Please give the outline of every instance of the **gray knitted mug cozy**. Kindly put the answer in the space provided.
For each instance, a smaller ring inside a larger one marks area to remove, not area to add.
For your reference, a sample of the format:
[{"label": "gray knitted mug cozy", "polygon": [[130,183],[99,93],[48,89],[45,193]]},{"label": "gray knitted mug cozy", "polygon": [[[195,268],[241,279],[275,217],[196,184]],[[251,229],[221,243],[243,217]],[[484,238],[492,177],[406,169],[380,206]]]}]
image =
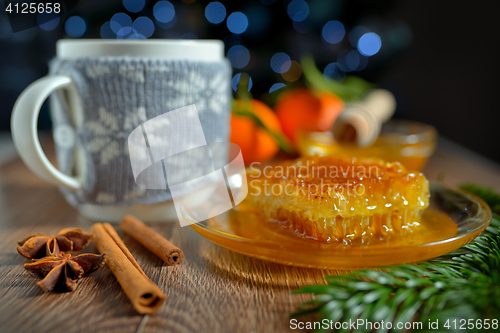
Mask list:
[{"label": "gray knitted mug cozy", "polygon": [[[67,74],[73,79],[82,103],[83,122],[76,128],[68,112],[67,103],[63,94],[52,94],[50,101],[55,138],[59,128],[73,128],[75,138],[70,146],[56,142],[56,155],[59,169],[66,174],[74,174],[74,169],[83,170],[81,176],[83,188],[77,191],[60,188],[68,202],[74,206],[85,204],[111,205],[153,204],[170,200],[172,194],[167,190],[148,190],[140,188],[135,183],[127,146],[127,139],[132,130],[146,121],[162,114],[191,104],[195,104],[207,142],[228,142],[229,130],[231,85],[231,68],[227,60],[215,62],[200,62],[180,60],[157,60],[137,58],[98,57],[73,60],[53,59],[50,64],[50,74]],[[76,150],[84,157],[75,161]],[[75,168],[75,162],[83,164]]]}]

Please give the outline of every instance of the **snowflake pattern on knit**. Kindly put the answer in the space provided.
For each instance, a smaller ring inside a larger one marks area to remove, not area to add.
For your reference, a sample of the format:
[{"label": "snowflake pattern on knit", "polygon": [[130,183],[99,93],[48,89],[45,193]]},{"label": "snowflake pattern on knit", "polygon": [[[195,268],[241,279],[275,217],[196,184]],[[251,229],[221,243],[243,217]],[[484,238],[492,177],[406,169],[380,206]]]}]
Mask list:
[{"label": "snowflake pattern on knit", "polygon": [[98,119],[94,121],[86,121],[84,124],[85,128],[92,133],[93,137],[88,144],[88,151],[92,153],[98,153],[100,157],[100,162],[101,166],[105,166],[122,153],[128,154],[128,150],[120,146],[117,139],[126,139],[130,129],[134,128],[147,120],[145,107],[140,107],[135,110],[135,112],[131,112],[126,115],[121,127],[118,118],[118,117],[104,108],[105,107],[100,107],[98,111]]},{"label": "snowflake pattern on knit", "polygon": [[223,73],[218,73],[213,77],[209,77],[203,76],[193,70],[191,70],[182,82],[169,82],[169,86],[178,93],[177,97],[167,103],[174,108],[179,108],[187,105],[196,104],[198,113],[202,114],[208,111],[209,109],[219,115],[224,112],[224,108],[228,102],[228,94],[229,84],[227,80],[225,80]]}]

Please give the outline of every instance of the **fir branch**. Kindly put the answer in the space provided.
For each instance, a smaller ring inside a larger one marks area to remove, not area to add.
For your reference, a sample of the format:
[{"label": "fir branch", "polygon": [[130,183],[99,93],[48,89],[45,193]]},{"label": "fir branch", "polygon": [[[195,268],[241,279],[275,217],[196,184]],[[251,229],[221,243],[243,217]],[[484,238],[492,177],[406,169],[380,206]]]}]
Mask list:
[{"label": "fir branch", "polygon": [[[428,320],[439,320],[441,330],[448,319],[500,319],[500,215],[493,213],[493,219],[487,230],[472,242],[458,250],[427,262],[384,267],[379,270],[367,269],[336,276],[326,276],[327,284],[306,286],[294,292],[295,294],[310,293],[315,294],[315,299],[300,305],[298,309],[292,316],[298,316],[306,314],[320,314],[323,319],[343,322],[360,318],[373,322],[404,322],[419,321],[423,323],[423,329],[427,329]],[[472,185],[463,186],[492,205],[500,204],[500,196],[491,190]],[[444,330],[448,332],[454,331],[452,327]]]},{"label": "fir branch", "polygon": [[493,212],[500,214],[500,194],[496,193],[492,188],[481,187],[474,184],[466,183],[468,184],[463,184],[459,187],[474,194],[482,198],[490,207]]}]

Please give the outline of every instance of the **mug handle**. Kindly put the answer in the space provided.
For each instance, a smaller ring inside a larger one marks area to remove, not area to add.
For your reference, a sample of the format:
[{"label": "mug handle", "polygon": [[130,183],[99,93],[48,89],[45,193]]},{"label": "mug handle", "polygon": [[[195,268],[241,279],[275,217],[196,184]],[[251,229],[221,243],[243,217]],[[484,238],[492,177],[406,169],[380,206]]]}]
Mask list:
[{"label": "mug handle", "polygon": [[21,158],[28,167],[33,172],[43,179],[55,185],[65,187],[74,190],[82,189],[82,183],[77,179],[65,174],[52,165],[44,153],[42,149],[38,138],[37,125],[38,118],[42,104],[49,96],[53,92],[59,89],[64,88],[72,84],[72,80],[69,76],[63,75],[51,75],[37,80],[28,86],[21,94],[18,98],[13,108],[11,120],[11,130],[15,147]]}]

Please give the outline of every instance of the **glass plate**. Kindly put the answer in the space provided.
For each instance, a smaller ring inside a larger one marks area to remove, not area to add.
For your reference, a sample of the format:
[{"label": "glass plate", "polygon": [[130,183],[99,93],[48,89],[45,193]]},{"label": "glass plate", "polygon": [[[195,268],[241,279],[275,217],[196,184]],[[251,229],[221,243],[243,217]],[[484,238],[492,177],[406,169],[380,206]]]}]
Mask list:
[{"label": "glass plate", "polygon": [[[424,213],[418,233],[387,239],[370,244],[326,244],[300,237],[289,230],[283,229],[279,223],[268,222],[257,212],[246,208],[241,204],[236,208],[205,221],[190,225],[201,235],[216,244],[236,252],[261,259],[283,264],[324,269],[349,269],[390,265],[422,261],[448,253],[461,247],[475,238],[489,225],[491,218],[491,211],[485,202],[470,193],[437,185],[431,185],[431,205]],[[193,222],[196,215],[183,205],[181,212],[188,221]],[[191,200],[192,193],[186,196],[183,200]],[[214,197],[220,195],[213,192]]]}]

